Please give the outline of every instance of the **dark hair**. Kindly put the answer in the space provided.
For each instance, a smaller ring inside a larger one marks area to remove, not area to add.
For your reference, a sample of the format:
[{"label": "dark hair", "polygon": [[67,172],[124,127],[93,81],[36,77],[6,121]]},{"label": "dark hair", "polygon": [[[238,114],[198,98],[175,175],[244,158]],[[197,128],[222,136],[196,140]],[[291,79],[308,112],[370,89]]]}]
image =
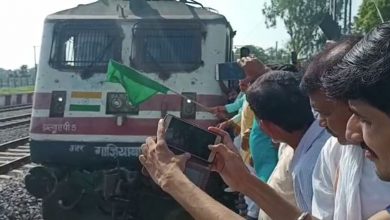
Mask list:
[{"label": "dark hair", "polygon": [[266,66],[268,67],[268,68],[272,70],[280,70],[292,72],[298,72],[297,68],[295,68],[297,67],[291,64],[270,64]]},{"label": "dark hair", "polygon": [[250,54],[250,49],[247,47],[241,47],[240,50],[240,58],[249,56]]},{"label": "dark hair", "polygon": [[375,28],[363,38],[360,42],[356,44],[344,58],[341,63],[330,72],[322,76],[323,86],[327,95],[332,98],[343,99],[347,100],[352,99],[362,100],[384,112],[390,113],[390,22],[386,22]]},{"label": "dark hair", "polygon": [[358,42],[363,38],[360,36],[349,36],[338,42],[333,42],[328,44],[323,51],[317,54],[312,60],[306,69],[305,73],[301,82],[300,87],[303,92],[307,94],[314,92],[322,88],[321,77],[323,74],[331,70],[336,65],[340,62],[347,52]]},{"label": "dark hair", "polygon": [[302,74],[300,73],[284,71],[270,71],[257,79],[249,88],[246,94],[249,105],[258,119],[270,121],[287,131],[291,132],[304,129],[309,126],[314,120],[309,101],[307,97],[300,91],[299,84],[301,80]]}]

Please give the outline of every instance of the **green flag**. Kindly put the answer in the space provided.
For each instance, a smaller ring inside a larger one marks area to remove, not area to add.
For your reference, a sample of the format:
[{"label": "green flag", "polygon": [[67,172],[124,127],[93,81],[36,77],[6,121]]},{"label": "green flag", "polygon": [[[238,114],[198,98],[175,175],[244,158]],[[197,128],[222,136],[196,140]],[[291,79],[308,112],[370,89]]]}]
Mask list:
[{"label": "green flag", "polygon": [[129,102],[133,105],[138,105],[143,102],[146,101],[157,93],[160,92],[165,94],[170,90],[167,87],[145,76],[136,70],[112,60],[111,59],[108,65],[107,76],[108,82],[119,83],[123,86],[126,91],[128,98]]}]

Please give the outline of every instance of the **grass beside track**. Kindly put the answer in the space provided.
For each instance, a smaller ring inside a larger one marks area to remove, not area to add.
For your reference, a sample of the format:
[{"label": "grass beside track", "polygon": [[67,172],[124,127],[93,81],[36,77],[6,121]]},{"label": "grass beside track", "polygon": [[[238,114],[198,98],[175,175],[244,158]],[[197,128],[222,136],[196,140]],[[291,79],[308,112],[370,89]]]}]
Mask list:
[{"label": "grass beside track", "polygon": [[19,94],[32,93],[34,90],[34,86],[25,86],[27,87],[23,87],[7,88],[0,88],[0,95],[6,95],[15,94]]}]

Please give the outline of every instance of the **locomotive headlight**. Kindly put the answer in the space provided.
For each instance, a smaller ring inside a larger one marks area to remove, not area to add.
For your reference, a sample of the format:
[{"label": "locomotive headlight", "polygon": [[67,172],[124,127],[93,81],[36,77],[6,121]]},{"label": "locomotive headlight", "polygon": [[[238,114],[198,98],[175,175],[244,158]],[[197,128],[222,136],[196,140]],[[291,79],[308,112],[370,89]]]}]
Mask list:
[{"label": "locomotive headlight", "polygon": [[195,119],[196,117],[196,105],[191,100],[197,101],[196,100],[197,94],[192,92],[184,92],[181,94],[188,98],[186,99],[183,98],[181,104],[181,113],[180,111],[181,118],[190,119]]},{"label": "locomotive headlight", "polygon": [[106,114],[138,114],[138,108],[131,105],[128,101],[126,93],[107,93],[107,99]]},{"label": "locomotive headlight", "polygon": [[63,117],[64,115],[66,100],[66,91],[52,91],[52,95],[51,99],[50,108],[49,117]]},{"label": "locomotive headlight", "polygon": [[119,99],[121,98],[115,97],[117,98],[113,98],[111,101],[111,104],[113,108],[118,109],[122,108],[123,106],[123,100]]}]

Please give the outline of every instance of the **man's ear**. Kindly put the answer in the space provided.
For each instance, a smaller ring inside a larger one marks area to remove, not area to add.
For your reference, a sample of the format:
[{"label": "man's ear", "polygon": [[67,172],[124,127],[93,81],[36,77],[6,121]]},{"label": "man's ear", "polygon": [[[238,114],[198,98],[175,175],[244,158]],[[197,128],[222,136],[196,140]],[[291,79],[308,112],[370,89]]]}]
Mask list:
[{"label": "man's ear", "polygon": [[265,120],[261,120],[259,121],[261,129],[263,130],[265,134],[266,134],[270,137],[271,137],[275,134],[275,130],[274,126],[275,126],[272,122]]},{"label": "man's ear", "polygon": [[269,137],[277,139],[281,136],[284,131],[277,125],[272,122],[265,120],[260,120],[260,126],[261,128]]}]

